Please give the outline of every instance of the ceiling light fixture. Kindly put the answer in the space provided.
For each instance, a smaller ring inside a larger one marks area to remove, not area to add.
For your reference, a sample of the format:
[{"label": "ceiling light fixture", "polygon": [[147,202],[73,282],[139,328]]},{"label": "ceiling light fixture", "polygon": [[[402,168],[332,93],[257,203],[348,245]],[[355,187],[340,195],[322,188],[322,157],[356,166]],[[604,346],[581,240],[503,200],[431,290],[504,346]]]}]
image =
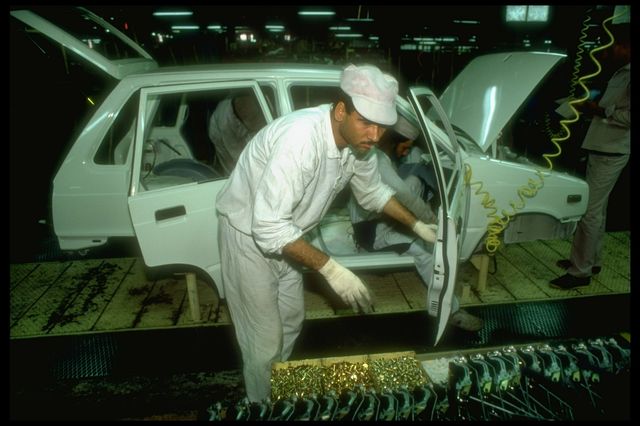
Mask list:
[{"label": "ceiling light fixture", "polygon": [[299,11],[298,14],[302,16],[331,16],[335,15],[335,11]]},{"label": "ceiling light fixture", "polygon": [[189,16],[193,15],[193,11],[166,11],[164,12],[154,12],[153,15],[156,16]]}]

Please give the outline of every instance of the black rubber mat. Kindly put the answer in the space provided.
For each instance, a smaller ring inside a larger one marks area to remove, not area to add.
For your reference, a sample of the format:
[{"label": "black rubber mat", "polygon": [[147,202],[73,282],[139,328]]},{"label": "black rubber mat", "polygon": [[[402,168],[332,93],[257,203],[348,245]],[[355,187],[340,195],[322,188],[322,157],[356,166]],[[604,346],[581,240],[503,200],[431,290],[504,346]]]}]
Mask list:
[{"label": "black rubber mat", "polygon": [[543,303],[526,303],[495,305],[483,308],[476,313],[483,318],[485,323],[483,329],[474,336],[470,337],[470,343],[475,346],[480,345],[498,344],[503,343],[503,339],[507,339],[514,336],[525,339],[542,339],[567,336],[568,326],[568,310],[565,302],[545,302]]},{"label": "black rubber mat", "polygon": [[67,350],[59,355],[53,365],[52,370],[53,376],[58,379],[72,379],[98,377],[104,377],[110,375],[113,363],[113,357],[116,352],[116,343],[111,334],[99,334],[95,335],[81,336],[72,338]]}]

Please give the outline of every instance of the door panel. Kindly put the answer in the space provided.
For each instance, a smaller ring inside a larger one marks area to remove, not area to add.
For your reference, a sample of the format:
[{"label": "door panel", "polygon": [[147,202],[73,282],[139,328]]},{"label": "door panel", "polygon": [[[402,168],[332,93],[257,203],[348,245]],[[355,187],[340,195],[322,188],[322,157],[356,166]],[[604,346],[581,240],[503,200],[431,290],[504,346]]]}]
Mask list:
[{"label": "door panel", "polygon": [[434,168],[440,200],[438,212],[438,238],[434,245],[434,271],[427,302],[428,313],[437,318],[438,328],[435,344],[437,344],[444,332],[450,315],[455,291],[458,263],[458,255],[462,241],[459,237],[459,232],[466,221],[466,202],[462,159],[455,135],[447,117],[433,92],[427,88],[410,88],[410,101],[416,114],[425,139],[429,154],[425,155],[425,162]]},{"label": "door panel", "polygon": [[[193,265],[208,273],[215,282],[220,296],[225,297],[219,278],[220,258],[217,237],[217,218],[215,206],[216,196],[226,182],[226,178],[207,173],[213,172],[206,160],[199,161],[187,158],[174,159],[159,165],[149,159],[148,140],[153,131],[154,118],[147,112],[147,108],[162,111],[157,105],[162,102],[163,96],[169,97],[181,92],[190,93],[200,91],[221,98],[240,89],[250,89],[256,96],[266,122],[270,122],[272,118],[265,100],[254,82],[247,82],[195,84],[143,89],[140,96],[140,110],[136,135],[132,179],[128,201],[130,214],[145,263],[150,266],[171,265]],[[202,124],[188,121],[178,126],[193,125],[203,126],[206,131],[206,116],[202,115]],[[179,115],[180,107],[174,110]]]}]

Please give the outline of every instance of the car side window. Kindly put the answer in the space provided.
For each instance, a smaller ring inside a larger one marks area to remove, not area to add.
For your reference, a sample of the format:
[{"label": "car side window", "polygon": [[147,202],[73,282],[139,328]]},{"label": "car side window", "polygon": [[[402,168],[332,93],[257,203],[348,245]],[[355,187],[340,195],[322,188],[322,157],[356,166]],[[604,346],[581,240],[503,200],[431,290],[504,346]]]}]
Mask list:
[{"label": "car side window", "polygon": [[252,88],[190,91],[181,93],[151,94],[146,102],[146,122],[151,124],[145,131],[141,169],[141,180],[143,188],[150,189],[228,177],[247,143],[266,123],[266,118]]},{"label": "car side window", "polygon": [[135,128],[139,99],[139,93],[136,92],[125,104],[118,113],[115,120],[102,141],[94,157],[94,163],[104,165],[116,165],[125,164],[131,148],[135,133]]},{"label": "car side window", "polygon": [[459,171],[459,167],[455,143],[455,138],[450,136],[437,108],[435,108],[431,97],[424,95],[418,97],[418,101],[422,109],[430,119],[432,123],[437,126],[428,133],[433,139],[433,145],[437,152],[431,152],[425,156],[425,161],[429,162],[434,161],[434,155],[442,168],[444,180],[444,188],[449,203],[452,203],[461,178]]},{"label": "car side window", "polygon": [[301,84],[295,83],[289,88],[294,110],[310,107],[314,107],[323,104],[332,103],[336,98],[340,89],[338,86],[326,85],[317,85]]}]

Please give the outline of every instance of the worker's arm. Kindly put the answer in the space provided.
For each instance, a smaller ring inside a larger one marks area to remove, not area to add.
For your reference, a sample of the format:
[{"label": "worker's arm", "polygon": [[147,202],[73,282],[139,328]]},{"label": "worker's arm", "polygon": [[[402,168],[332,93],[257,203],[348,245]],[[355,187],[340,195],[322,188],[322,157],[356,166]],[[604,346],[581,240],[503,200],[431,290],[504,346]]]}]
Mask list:
[{"label": "worker's arm", "polygon": [[305,266],[311,270],[318,271],[326,264],[329,259],[328,255],[316,248],[305,240],[301,238],[285,245],[282,249],[283,254],[290,259]]},{"label": "worker's arm", "polygon": [[418,219],[393,196],[392,196],[383,208],[383,212],[413,230],[419,237],[428,242],[434,243],[437,238],[436,231],[438,226],[427,224]]},{"label": "worker's arm", "polygon": [[337,294],[357,312],[359,308],[368,313],[371,309],[372,300],[368,290],[360,278],[321,251],[302,239],[298,239],[283,246],[282,252],[285,256],[310,268],[320,273]]},{"label": "worker's arm", "polygon": [[410,228],[413,228],[417,220],[416,216],[399,202],[395,196],[392,196],[383,208],[383,212],[387,215],[391,217]]}]

